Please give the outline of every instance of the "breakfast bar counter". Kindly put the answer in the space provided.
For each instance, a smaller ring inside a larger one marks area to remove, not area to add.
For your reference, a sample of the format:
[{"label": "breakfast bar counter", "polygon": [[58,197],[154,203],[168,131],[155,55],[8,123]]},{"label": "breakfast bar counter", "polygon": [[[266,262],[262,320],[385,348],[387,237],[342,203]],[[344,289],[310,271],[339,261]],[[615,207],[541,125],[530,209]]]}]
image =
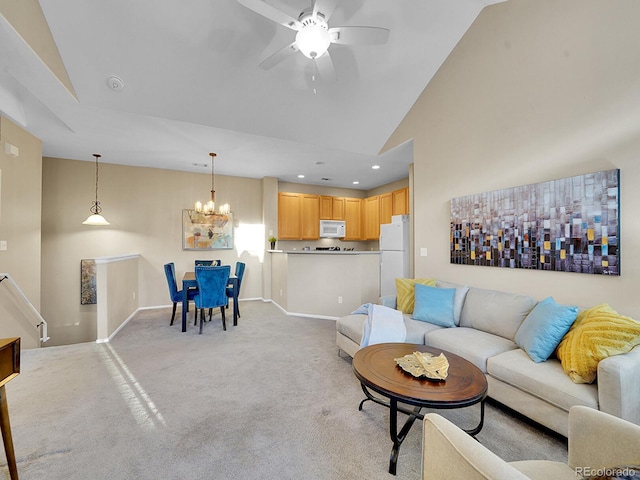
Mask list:
[{"label": "breakfast bar counter", "polygon": [[271,299],[288,313],[316,317],[337,318],[350,313],[364,303],[377,302],[380,292],[380,262],[379,251],[364,251],[300,250],[284,251],[270,250],[272,266],[271,273]]}]

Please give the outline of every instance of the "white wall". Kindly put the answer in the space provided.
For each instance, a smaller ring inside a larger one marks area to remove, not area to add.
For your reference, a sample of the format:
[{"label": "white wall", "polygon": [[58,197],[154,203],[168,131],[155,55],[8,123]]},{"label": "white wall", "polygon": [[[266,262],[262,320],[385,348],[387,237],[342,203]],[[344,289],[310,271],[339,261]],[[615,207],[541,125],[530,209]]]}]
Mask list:
[{"label": "white wall", "polygon": [[[414,105],[385,148],[414,139],[414,169],[415,275],[435,277],[472,285],[530,294],[539,299],[552,294],[557,301],[587,306],[607,302],[622,313],[640,318],[640,304],[636,301],[640,272],[640,223],[635,219],[640,205],[640,93],[639,27],[640,3],[634,0],[512,0],[485,8]],[[454,197],[610,169],[621,168],[621,277],[615,277],[557,272],[528,271],[449,264],[449,200]],[[428,247],[428,257],[419,257],[420,247]]]}]

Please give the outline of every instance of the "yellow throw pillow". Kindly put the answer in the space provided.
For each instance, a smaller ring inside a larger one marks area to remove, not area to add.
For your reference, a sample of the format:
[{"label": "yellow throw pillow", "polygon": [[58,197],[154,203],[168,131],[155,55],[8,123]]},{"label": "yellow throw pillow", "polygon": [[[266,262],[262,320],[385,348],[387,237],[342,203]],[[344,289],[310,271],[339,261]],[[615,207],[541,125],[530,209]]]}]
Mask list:
[{"label": "yellow throw pillow", "polygon": [[422,285],[436,287],[436,280],[425,278],[419,279],[397,278],[395,280],[396,283],[397,297],[396,301],[398,310],[404,313],[413,314],[415,300],[414,291],[414,284],[418,283]]},{"label": "yellow throw pillow", "polygon": [[579,314],[573,325],[558,346],[557,355],[561,362],[563,369],[570,377],[574,383],[592,383],[596,378],[598,362],[608,357],[628,352],[640,343],[640,322],[619,314],[607,304],[602,304],[586,310]]}]

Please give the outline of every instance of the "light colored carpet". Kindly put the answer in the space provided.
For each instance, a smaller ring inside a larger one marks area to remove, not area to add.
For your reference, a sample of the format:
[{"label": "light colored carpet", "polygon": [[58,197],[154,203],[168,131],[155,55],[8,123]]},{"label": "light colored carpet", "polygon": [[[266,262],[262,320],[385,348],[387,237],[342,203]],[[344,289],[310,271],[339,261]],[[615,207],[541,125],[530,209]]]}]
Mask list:
[{"label": "light colored carpet", "polygon": [[[388,434],[388,409],[367,401],[361,413],[357,408],[363,394],[353,374],[349,357],[337,355],[334,321],[285,316],[272,303],[242,302],[239,325],[222,332],[219,312],[199,336],[191,321],[187,333],[181,333],[179,321],[169,327],[170,309],[147,310],[138,313],[109,344],[90,343],[22,351],[21,374],[6,385],[18,469],[22,480],[76,479],[80,480],[183,479],[393,479],[387,470],[391,444]],[[566,441],[534,427],[488,403],[484,428],[477,439],[506,460],[541,458],[566,461]],[[400,450],[397,479],[420,479],[422,424],[417,421]],[[477,405],[466,410],[441,412],[466,427],[476,422],[478,413]],[[3,455],[0,471],[9,479]]]}]

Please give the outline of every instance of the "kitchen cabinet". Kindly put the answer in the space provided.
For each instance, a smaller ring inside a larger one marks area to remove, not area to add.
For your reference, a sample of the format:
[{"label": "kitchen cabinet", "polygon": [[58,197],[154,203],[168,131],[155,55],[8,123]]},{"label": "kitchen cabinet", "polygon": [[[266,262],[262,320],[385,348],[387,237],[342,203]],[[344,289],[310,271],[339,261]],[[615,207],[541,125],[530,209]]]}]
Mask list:
[{"label": "kitchen cabinet", "polygon": [[384,224],[391,223],[391,218],[393,214],[393,197],[392,192],[387,192],[389,193],[380,194],[379,204],[380,220],[380,224]]},{"label": "kitchen cabinet", "polygon": [[278,238],[282,240],[315,240],[319,238],[320,202],[320,195],[280,192],[278,204]]},{"label": "kitchen cabinet", "polygon": [[320,202],[320,195],[301,194],[301,239],[306,240],[315,240],[319,239]]},{"label": "kitchen cabinet", "polygon": [[345,220],[345,199],[342,197],[332,197],[332,215],[333,213],[332,220]]},{"label": "kitchen cabinet", "polygon": [[319,220],[344,220],[346,224],[346,235],[344,239],[352,241],[363,240],[379,240],[379,224],[390,223],[392,215],[401,215],[409,213],[408,187],[362,199],[346,197],[335,197],[327,195],[322,195],[280,192],[279,196],[278,219],[278,237],[283,240],[315,240],[319,238]]},{"label": "kitchen cabinet", "polygon": [[380,214],[379,210],[380,202],[380,198],[379,195],[369,197],[364,199],[364,205],[363,240],[376,240],[379,238],[380,228]]},{"label": "kitchen cabinet", "polygon": [[346,223],[346,234],[344,240],[362,240],[362,199],[344,197],[344,219]]},{"label": "kitchen cabinet", "polygon": [[408,188],[403,188],[392,192],[392,215],[398,215],[409,214],[409,195]]},{"label": "kitchen cabinet", "polygon": [[333,220],[333,197],[329,196],[320,196],[320,214],[319,218],[322,220]]},{"label": "kitchen cabinet", "polygon": [[278,196],[278,238],[282,240],[296,240],[301,238],[301,206],[300,195],[296,193],[290,193],[280,192]]},{"label": "kitchen cabinet", "polygon": [[320,220],[344,220],[344,197],[320,196]]}]

